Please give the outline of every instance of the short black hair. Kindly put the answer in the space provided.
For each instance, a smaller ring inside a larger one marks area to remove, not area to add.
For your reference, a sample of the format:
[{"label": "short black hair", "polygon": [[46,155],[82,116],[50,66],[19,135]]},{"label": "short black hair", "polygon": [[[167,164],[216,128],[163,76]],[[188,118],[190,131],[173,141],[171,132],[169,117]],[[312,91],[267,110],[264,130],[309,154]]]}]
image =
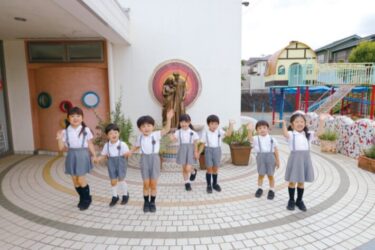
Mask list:
[{"label": "short black hair", "polygon": [[153,126],[155,125],[155,121],[151,116],[147,115],[145,116],[141,116],[137,121],[137,127],[139,128],[144,124],[151,124]]},{"label": "short black hair", "polygon": [[207,124],[208,126],[211,122],[215,122],[220,123],[219,118],[217,115],[211,114],[213,115],[209,115],[207,118]]},{"label": "short black hair", "polygon": [[269,123],[267,121],[263,120],[259,120],[256,124],[255,129],[256,129],[261,126],[267,126],[265,127],[269,128]]},{"label": "short black hair", "polygon": [[105,133],[107,134],[112,130],[120,132],[120,130],[118,126],[115,124],[111,123],[107,125],[105,129]]}]

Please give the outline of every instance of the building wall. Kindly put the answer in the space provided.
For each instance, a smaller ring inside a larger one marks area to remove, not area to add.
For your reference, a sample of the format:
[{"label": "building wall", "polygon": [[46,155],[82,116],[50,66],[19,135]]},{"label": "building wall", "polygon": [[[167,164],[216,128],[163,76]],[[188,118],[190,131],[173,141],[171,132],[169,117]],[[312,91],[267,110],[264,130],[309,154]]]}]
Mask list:
[{"label": "building wall", "polygon": [[171,59],[178,59],[186,61],[194,66],[200,75],[202,83],[202,90],[196,102],[186,110],[191,116],[194,124],[204,124],[206,116],[212,113],[218,114],[225,125],[229,118],[239,118],[240,114],[241,80],[241,0],[232,1],[222,0],[209,1],[193,0],[186,1],[180,0],[162,0],[158,1],[142,0],[128,0],[119,2],[130,9],[130,26],[132,41],[132,46],[112,45],[113,55],[113,84],[115,88],[115,99],[122,95],[125,114],[135,122],[138,117],[145,114],[151,115],[161,124],[161,106],[153,97],[150,90],[150,79],[154,70],[158,64]]},{"label": "building wall", "polygon": [[19,152],[27,151],[30,152],[34,150],[34,139],[32,126],[32,122],[28,78],[26,65],[26,61],[24,41],[20,40],[5,40],[3,44],[4,46],[4,53],[6,73],[8,90],[9,106],[11,125],[11,129],[14,151]]}]

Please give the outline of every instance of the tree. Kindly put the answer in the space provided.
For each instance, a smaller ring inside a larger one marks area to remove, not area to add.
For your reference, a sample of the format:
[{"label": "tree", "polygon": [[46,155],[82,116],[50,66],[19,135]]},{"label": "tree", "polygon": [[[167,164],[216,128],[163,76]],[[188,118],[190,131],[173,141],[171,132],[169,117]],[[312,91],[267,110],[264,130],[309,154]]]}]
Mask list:
[{"label": "tree", "polygon": [[367,42],[362,42],[355,48],[354,48],[350,54],[349,58],[349,62],[354,63],[364,63],[368,62],[375,63],[375,42],[365,41]]}]

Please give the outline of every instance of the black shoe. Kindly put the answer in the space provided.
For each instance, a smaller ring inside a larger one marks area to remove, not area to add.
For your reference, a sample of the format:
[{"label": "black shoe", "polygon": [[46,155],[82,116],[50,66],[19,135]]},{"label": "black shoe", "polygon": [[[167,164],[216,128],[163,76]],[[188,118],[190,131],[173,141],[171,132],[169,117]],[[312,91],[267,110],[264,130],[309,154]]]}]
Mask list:
[{"label": "black shoe", "polygon": [[260,198],[262,196],[263,190],[260,188],[259,187],[255,194],[255,197]]},{"label": "black shoe", "polygon": [[145,201],[144,204],[143,209],[144,213],[150,212],[150,202],[149,201]]},{"label": "black shoe", "polygon": [[191,174],[190,177],[190,181],[194,181],[196,178],[197,173],[197,169],[194,169],[194,174]]},{"label": "black shoe", "polygon": [[129,192],[127,195],[123,195],[122,198],[121,205],[124,205],[128,203],[129,197]]},{"label": "black shoe", "polygon": [[273,200],[275,196],[275,195],[274,191],[270,190],[269,191],[267,197],[268,200]]},{"label": "black shoe", "polygon": [[78,208],[82,211],[87,210],[89,207],[92,201],[91,196],[90,197],[90,198],[86,200],[83,200],[80,207]]},{"label": "black shoe", "polygon": [[216,185],[213,185],[213,189],[217,191],[217,192],[221,192],[221,188],[218,184],[214,184]]},{"label": "black shoe", "polygon": [[213,191],[212,187],[210,184],[209,187],[208,185],[206,189],[207,193],[212,193]]},{"label": "black shoe", "polygon": [[86,187],[82,188],[81,193],[82,191],[82,199],[81,206],[78,208],[82,211],[87,210],[92,202],[92,196],[90,194],[90,190],[88,184]]},{"label": "black shoe", "polygon": [[149,205],[149,209],[151,213],[155,213],[156,211],[156,206],[155,202],[150,202]]},{"label": "black shoe", "polygon": [[187,191],[191,191],[192,190],[191,185],[190,183],[185,183],[185,190]]},{"label": "black shoe", "polygon": [[295,210],[295,205],[296,205],[294,200],[290,200],[289,199],[288,204],[286,208],[291,211]]},{"label": "black shoe", "polygon": [[79,201],[77,205],[77,206],[79,209],[82,205],[82,199],[83,197],[82,192],[82,188],[81,187],[77,187],[75,188],[77,192],[79,195]]},{"label": "black shoe", "polygon": [[302,211],[306,212],[307,210],[307,209],[303,201],[296,201],[295,205]]},{"label": "black shoe", "polygon": [[116,204],[119,200],[119,196],[115,197],[113,196],[111,201],[109,205],[111,207],[115,206]]}]

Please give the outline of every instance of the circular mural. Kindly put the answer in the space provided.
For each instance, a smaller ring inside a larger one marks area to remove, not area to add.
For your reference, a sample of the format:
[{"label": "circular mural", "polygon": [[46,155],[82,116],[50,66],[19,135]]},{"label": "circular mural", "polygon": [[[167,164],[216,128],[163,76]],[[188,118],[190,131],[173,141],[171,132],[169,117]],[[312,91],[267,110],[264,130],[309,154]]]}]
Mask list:
[{"label": "circular mural", "polygon": [[37,99],[39,107],[46,109],[47,108],[51,106],[52,102],[52,98],[49,93],[45,92],[41,92],[38,96],[38,101]]},{"label": "circular mural", "polygon": [[200,92],[201,88],[201,80],[199,75],[195,68],[187,62],[180,60],[168,60],[158,65],[152,75],[151,84],[152,94],[161,105],[163,102],[163,97],[162,92],[164,83],[169,79],[173,78],[173,73],[178,73],[181,79],[186,82],[185,98],[184,103],[186,107],[192,104],[196,99]]}]

